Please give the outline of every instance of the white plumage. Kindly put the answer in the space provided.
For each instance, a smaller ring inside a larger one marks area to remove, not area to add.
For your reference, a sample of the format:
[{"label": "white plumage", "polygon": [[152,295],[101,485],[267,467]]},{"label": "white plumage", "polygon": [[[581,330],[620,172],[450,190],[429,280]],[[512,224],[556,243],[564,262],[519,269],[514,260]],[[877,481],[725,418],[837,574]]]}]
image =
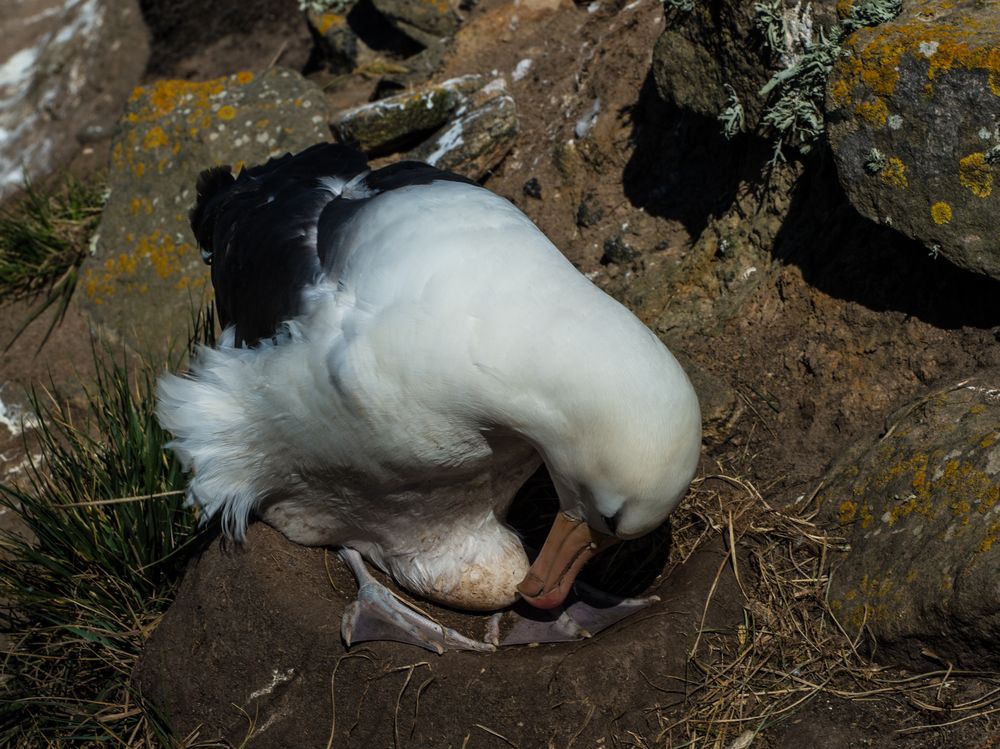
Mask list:
[{"label": "white plumage", "polygon": [[209,516],[222,515],[225,532],[240,539],[255,512],[295,542],[355,548],[411,591],[462,608],[491,609],[511,604],[529,565],[519,539],[503,522],[514,493],[543,459],[555,483],[563,512],[603,533],[630,539],[659,525],[683,495],[694,472],[700,449],[700,415],[694,391],[673,356],[630,312],[589,283],[515,206],[485,189],[465,182],[434,180],[379,191],[348,175],[318,175],[307,187],[327,191],[329,201],[360,200],[331,231],[305,238],[320,245],[321,271],[300,290],[298,313],[252,347],[240,346],[231,326],[216,349],[199,350],[186,376],[164,376],[159,389],[159,417],[176,437],[172,446],[194,473],[189,495]]}]

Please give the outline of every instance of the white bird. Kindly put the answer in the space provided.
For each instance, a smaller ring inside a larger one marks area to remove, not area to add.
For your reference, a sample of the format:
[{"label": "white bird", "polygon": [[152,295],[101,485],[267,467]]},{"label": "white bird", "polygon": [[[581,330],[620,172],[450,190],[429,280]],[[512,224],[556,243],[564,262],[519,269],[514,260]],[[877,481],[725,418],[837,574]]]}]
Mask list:
[{"label": "white bird", "polygon": [[[209,517],[220,516],[225,534],[240,540],[254,514],[299,544],[337,546],[359,578],[360,598],[344,620],[345,639],[400,639],[441,651],[443,647],[492,648],[430,623],[383,592],[363,567],[358,553],[414,594],[460,609],[497,610],[522,598],[540,610],[562,606],[582,565],[614,540],[639,537],[660,525],[685,494],[699,458],[701,430],[698,400],[685,374],[671,353],[636,317],[586,279],[520,210],[506,200],[464,178],[412,161],[371,171],[363,155],[342,145],[322,144],[239,173],[222,166],[202,173],[191,224],[211,271],[223,334],[217,348],[200,348],[185,376],[163,376],[158,392],[160,423],[176,436],[170,446],[193,472],[188,495]],[[556,486],[561,510],[534,565],[504,519],[516,491],[542,460]]]}]

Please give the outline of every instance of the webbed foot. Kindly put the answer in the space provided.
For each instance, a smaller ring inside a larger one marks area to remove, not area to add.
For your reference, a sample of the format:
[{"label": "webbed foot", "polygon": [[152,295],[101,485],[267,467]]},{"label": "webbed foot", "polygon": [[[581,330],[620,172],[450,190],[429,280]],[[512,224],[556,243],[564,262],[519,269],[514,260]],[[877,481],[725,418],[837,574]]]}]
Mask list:
[{"label": "webbed foot", "polygon": [[348,606],[342,619],[341,634],[348,647],[357,642],[380,640],[387,640],[415,645],[440,654],[448,650],[469,650],[483,652],[495,651],[495,645],[488,642],[473,640],[450,628],[442,625],[394,594],[372,576],[365,566],[360,554],[353,549],[341,548],[338,553],[355,575],[359,587],[357,599]]},{"label": "webbed foot", "polygon": [[536,609],[522,602],[514,607],[515,623],[501,642],[501,646],[527,644],[575,641],[586,639],[660,600],[656,595],[640,598],[622,598],[609,594],[578,581],[574,585],[575,595],[562,607],[550,610]]}]

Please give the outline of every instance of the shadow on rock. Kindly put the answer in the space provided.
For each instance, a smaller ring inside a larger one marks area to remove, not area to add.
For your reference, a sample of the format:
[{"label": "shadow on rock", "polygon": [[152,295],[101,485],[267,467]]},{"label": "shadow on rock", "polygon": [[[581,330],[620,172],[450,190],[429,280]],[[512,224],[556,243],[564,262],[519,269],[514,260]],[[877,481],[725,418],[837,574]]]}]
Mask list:
[{"label": "shadow on rock", "polygon": [[742,135],[729,142],[722,134],[721,125],[716,120],[673,108],[658,97],[650,74],[645,80],[636,109],[634,133],[635,148],[622,176],[625,194],[631,202],[652,215],[680,221],[692,237],[697,237],[707,226],[711,218],[724,212],[733,202],[740,184],[748,174],[758,174],[764,162],[766,149],[760,139]]},{"label": "shadow on rock", "polygon": [[943,329],[955,329],[966,326],[989,328],[1000,324],[1000,282],[958,268],[942,257],[933,257],[921,243],[906,238],[889,227],[877,224],[860,215],[850,204],[838,180],[833,162],[825,149],[812,160],[793,190],[788,216],[776,238],[773,251],[777,259],[799,267],[806,281],[821,291],[834,297],[855,302],[875,311],[897,311]]}]

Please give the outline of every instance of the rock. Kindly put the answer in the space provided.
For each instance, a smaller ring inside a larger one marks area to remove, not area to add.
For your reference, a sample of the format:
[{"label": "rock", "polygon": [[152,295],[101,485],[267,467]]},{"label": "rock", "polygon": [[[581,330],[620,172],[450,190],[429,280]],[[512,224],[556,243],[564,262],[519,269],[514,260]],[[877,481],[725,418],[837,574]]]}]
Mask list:
[{"label": "rock", "polygon": [[629,245],[620,233],[606,239],[603,245],[603,254],[600,260],[601,265],[616,264],[624,264],[638,257],[640,253]]},{"label": "rock", "polygon": [[522,193],[527,197],[540,200],[542,197],[542,188],[540,182],[536,177],[531,177],[522,187]]},{"label": "rock", "polygon": [[370,154],[388,153],[401,144],[417,139],[448,123],[460,109],[469,105],[471,95],[484,85],[482,76],[471,75],[451,79],[440,84],[412,92],[386,98],[341,112],[332,123],[341,141],[353,143]]},{"label": "rock", "polygon": [[144,71],[149,51],[148,35],[136,0],[7,0],[0,11],[0,132],[0,197],[11,194],[21,183],[23,174],[36,179],[65,164],[80,149],[79,133],[85,140],[98,132],[109,133],[132,89]]},{"label": "rock", "polygon": [[[293,545],[267,526],[253,523],[243,546],[214,542],[188,569],[174,603],[148,641],[133,681],[169,718],[175,735],[185,736],[200,726],[200,734],[248,747],[322,747],[335,732],[333,745],[342,749],[394,746],[394,734],[407,736],[405,747],[460,747],[466,735],[482,735],[487,746],[492,739],[474,725],[486,726],[521,747],[604,745],[601,739],[613,731],[649,731],[648,711],[663,700],[648,684],[667,684],[685,669],[686,657],[701,626],[730,632],[743,621],[742,597],[728,564],[714,587],[713,581],[727,552],[720,541],[709,542],[661,580],[656,591],[664,601],[585,643],[504,648],[492,655],[450,652],[438,657],[415,647],[388,642],[363,643],[346,652],[340,637],[340,619],[357,586],[338,558],[330,551]],[[449,612],[421,602],[451,626],[482,638],[487,616]],[[243,711],[255,717],[255,729],[249,735]]]},{"label": "rock", "polygon": [[860,444],[846,454],[825,479],[820,498],[822,515],[846,537],[850,549],[834,572],[830,592],[831,605],[846,630],[853,635],[864,626],[879,640],[881,652],[927,665],[921,654],[924,648],[953,664],[1000,665],[1000,585],[996,584],[1000,560],[1000,369],[982,372],[973,379],[916,401],[890,417],[888,431],[879,439]]},{"label": "rock", "polygon": [[194,202],[196,178],[203,169],[220,164],[252,164],[329,139],[327,103],[321,89],[290,70],[273,69],[258,77],[248,72],[203,82],[168,80],[135,89],[114,140],[109,175],[110,194],[103,214],[94,254],[84,261],[77,300],[98,330],[112,338],[121,338],[143,352],[159,352],[185,344],[192,313],[206,298],[210,279],[188,225],[188,212]]},{"label": "rock", "polygon": [[[659,96],[670,105],[715,119],[726,105],[728,97],[726,86],[731,86],[744,109],[746,129],[757,130],[766,99],[759,92],[776,70],[787,65],[765,45],[765,35],[755,20],[755,8],[766,3],[750,3],[743,0],[723,0],[717,3],[696,2],[690,11],[673,10],[666,13],[667,27],[655,45],[652,66],[653,79]],[[784,9],[786,25],[814,29],[820,25],[831,26],[837,20],[835,0],[816,0],[808,4],[797,4]],[[808,6],[800,13],[801,5]]]},{"label": "rock", "polygon": [[579,203],[576,214],[576,225],[582,228],[588,228],[596,225],[604,218],[604,210],[593,192],[588,192]]},{"label": "rock", "polygon": [[358,64],[361,44],[356,33],[349,25],[346,13],[328,12],[307,12],[308,25],[314,39],[316,53],[323,60],[330,71],[336,73],[350,73]]},{"label": "rock", "polygon": [[993,186],[1000,170],[1000,5],[972,0],[909,0],[898,18],[880,27],[858,31],[847,40],[848,55],[837,62],[827,88],[828,130],[842,185],[856,208],[870,219],[891,226],[963,268],[1000,279],[1000,238],[995,225],[1000,203],[1000,185]]},{"label": "rock", "polygon": [[481,179],[497,166],[513,145],[518,132],[518,122],[514,99],[509,94],[504,79],[498,77],[471,95],[467,105],[457,110],[455,119],[441,134],[409,152],[409,157],[427,162],[440,168],[455,171],[475,180]]},{"label": "rock", "polygon": [[460,21],[456,9],[446,0],[345,0],[335,3],[319,3],[331,6],[326,10],[311,10],[306,16],[315,41],[318,56],[332,72],[347,73],[359,67],[384,64],[383,55],[387,55],[403,65],[403,69],[395,71],[392,78],[406,85],[428,79],[440,65],[446,40],[457,31]]},{"label": "rock", "polygon": [[449,0],[371,0],[376,10],[400,31],[423,45],[428,47],[436,45],[444,38],[453,35],[458,29],[460,21],[455,8]]}]

